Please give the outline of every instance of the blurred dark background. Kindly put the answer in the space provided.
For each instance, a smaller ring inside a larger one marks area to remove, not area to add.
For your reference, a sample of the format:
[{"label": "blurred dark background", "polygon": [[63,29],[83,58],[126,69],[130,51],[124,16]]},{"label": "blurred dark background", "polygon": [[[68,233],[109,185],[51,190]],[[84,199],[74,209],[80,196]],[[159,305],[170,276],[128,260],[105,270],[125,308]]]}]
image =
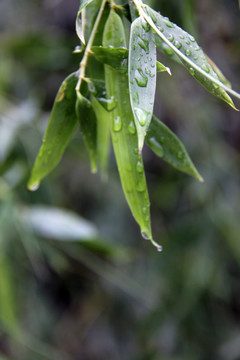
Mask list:
[{"label": "blurred dark background", "polygon": [[[79,4],[78,0],[1,0],[0,7],[0,360],[104,360],[108,359],[155,360],[240,360],[240,123],[239,114],[207,92],[180,66],[162,56],[161,61],[172,68],[173,77],[160,73],[158,80],[158,90],[155,113],[176,132],[185,144],[192,159],[205,180],[203,184],[171,168],[145,148],[144,156],[152,210],[153,231],[164,250],[160,255],[147,241],[143,240],[124,200],[113,155],[110,160],[108,182],[102,182],[99,175],[91,175],[87,156],[80,134],[75,133],[59,166],[45,179],[37,192],[31,193],[26,190],[26,183],[41,141],[58,87],[67,75],[78,68],[79,57],[72,52],[78,42],[75,32],[75,17]],[[207,54],[217,63],[236,90],[240,91],[240,13],[237,0],[162,0],[148,2],[156,9],[194,35]]]}]

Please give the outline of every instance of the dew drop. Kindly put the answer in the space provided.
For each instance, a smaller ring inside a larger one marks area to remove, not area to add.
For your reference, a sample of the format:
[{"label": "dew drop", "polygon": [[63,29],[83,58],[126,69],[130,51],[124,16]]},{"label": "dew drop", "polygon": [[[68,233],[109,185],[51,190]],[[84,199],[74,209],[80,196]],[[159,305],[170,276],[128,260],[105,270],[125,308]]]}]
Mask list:
[{"label": "dew drop", "polygon": [[180,161],[183,157],[183,152],[182,151],[178,151],[177,156],[177,157]]},{"label": "dew drop", "polygon": [[166,21],[165,22],[166,26],[170,28],[173,28],[174,26],[174,24],[168,20]]},{"label": "dew drop", "polygon": [[168,40],[172,42],[174,39],[174,35],[173,34],[169,34],[168,36]]},{"label": "dew drop", "polygon": [[144,231],[141,232],[142,237],[146,240],[150,240],[150,238],[148,234]]},{"label": "dew drop", "polygon": [[163,148],[162,147],[158,141],[153,137],[152,137],[147,141],[149,141],[151,148],[159,157],[162,157],[164,154]]},{"label": "dew drop", "polygon": [[182,35],[178,36],[182,39],[186,38]]},{"label": "dew drop", "polygon": [[147,207],[143,207],[142,210],[143,214],[147,214],[148,210]]},{"label": "dew drop", "polygon": [[186,40],[186,44],[189,45],[190,45],[190,41],[188,40]]},{"label": "dew drop", "polygon": [[174,51],[170,48],[166,46],[165,48],[164,46],[164,51],[167,55],[172,56],[174,53]]},{"label": "dew drop", "polygon": [[144,39],[141,37],[139,37],[138,42],[138,44],[148,55],[149,51],[149,41]]},{"label": "dew drop", "polygon": [[203,64],[202,67],[203,70],[208,73],[210,72],[210,69],[208,65],[207,64]]},{"label": "dew drop", "polygon": [[118,132],[122,129],[122,121],[120,117],[121,116],[118,116],[114,119],[113,124],[113,131]]},{"label": "dew drop", "polygon": [[158,247],[157,245],[157,250],[158,252],[162,252],[163,249],[161,245],[159,245]]},{"label": "dew drop", "polygon": [[147,111],[141,108],[137,107],[135,107],[134,110],[134,112],[137,118],[140,125],[143,126],[145,125],[149,118],[151,114]]},{"label": "dew drop", "polygon": [[143,171],[143,165],[141,161],[138,161],[136,167],[136,169],[138,173],[142,173]]},{"label": "dew drop", "polygon": [[136,187],[136,189],[138,192],[142,192],[146,190],[146,186],[144,181],[139,181]]},{"label": "dew drop", "polygon": [[191,75],[195,75],[195,70],[191,67],[190,66],[189,71]]},{"label": "dew drop", "polygon": [[142,25],[145,31],[148,32],[150,30],[150,26],[145,20]]},{"label": "dew drop", "polygon": [[146,75],[145,76],[141,68],[140,68],[135,71],[135,79],[138,85],[138,86],[142,87],[146,87],[148,82],[148,79]]},{"label": "dew drop", "polygon": [[163,27],[159,27],[157,28],[161,31],[159,32],[164,32],[164,28]]},{"label": "dew drop", "polygon": [[180,49],[182,45],[181,42],[180,43],[177,39],[176,41],[175,39],[174,44],[178,50],[179,49]]},{"label": "dew drop", "polygon": [[40,183],[36,183],[36,184],[30,187],[29,190],[31,191],[35,191],[39,189]]},{"label": "dew drop", "polygon": [[191,55],[191,51],[189,49],[185,49],[185,52],[186,56],[190,56]]},{"label": "dew drop", "polygon": [[195,38],[191,35],[189,35],[189,39],[193,42],[195,42]]},{"label": "dew drop", "polygon": [[138,92],[135,92],[134,96],[133,94],[133,99],[135,103],[139,104],[139,96]]},{"label": "dew drop", "polygon": [[134,135],[136,133],[136,129],[135,125],[133,121],[132,120],[128,126],[128,130],[130,134]]}]

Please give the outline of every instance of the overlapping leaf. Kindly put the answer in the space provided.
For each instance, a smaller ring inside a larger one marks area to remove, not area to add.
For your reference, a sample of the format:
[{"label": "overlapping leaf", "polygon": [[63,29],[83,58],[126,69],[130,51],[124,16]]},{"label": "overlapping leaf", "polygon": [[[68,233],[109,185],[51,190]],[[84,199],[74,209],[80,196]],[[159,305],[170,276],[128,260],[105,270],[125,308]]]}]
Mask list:
[{"label": "overlapping leaf", "polygon": [[131,28],[129,51],[128,71],[129,79],[129,87],[131,104],[138,136],[138,147],[140,152],[141,152],[144,142],[145,135],[152,118],[152,117],[156,86],[156,48],[153,39],[153,34],[149,25],[143,19],[139,17],[132,23]]},{"label": "overlapping leaf", "polygon": [[107,167],[109,154],[110,142],[110,134],[111,116],[110,112],[105,109],[96,98],[95,96],[91,95],[91,103],[95,112],[97,120],[97,153],[99,160],[103,176],[105,176],[106,178],[107,172]]},{"label": "overlapping leaf", "polygon": [[[152,20],[157,31],[154,38],[157,46],[162,50],[163,49],[169,56],[177,56],[182,62],[193,76],[208,90],[213,94],[229,104],[231,106],[235,108],[232,100],[225,90],[225,84],[219,84],[222,80],[214,70],[213,66],[208,60],[203,51],[196,42],[195,38],[160,14],[149,7],[146,6],[145,10]],[[230,90],[234,95],[238,96],[238,94]],[[158,36],[160,32],[161,36]]]},{"label": "overlapping leaf", "polygon": [[154,116],[153,117],[146,136],[146,142],[153,152],[167,162],[177,169],[190,175],[202,182],[203,180],[201,176],[198,172],[191,160],[183,144],[177,136],[164,124]]},{"label": "overlapping leaf", "polygon": [[56,97],[47,128],[44,137],[43,141],[35,162],[28,185],[29,190],[36,190],[39,186],[41,179],[45,177],[59,162],[75,127],[77,123],[77,119],[75,111],[76,95],[75,87],[77,82],[77,78],[75,72],[65,79],[60,88]]},{"label": "overlapping leaf", "polygon": [[87,98],[82,95],[83,94],[78,93],[77,95],[76,108],[76,112],[84,142],[88,151],[91,165],[91,169],[94,174],[97,170],[97,123],[96,116],[91,103]]}]

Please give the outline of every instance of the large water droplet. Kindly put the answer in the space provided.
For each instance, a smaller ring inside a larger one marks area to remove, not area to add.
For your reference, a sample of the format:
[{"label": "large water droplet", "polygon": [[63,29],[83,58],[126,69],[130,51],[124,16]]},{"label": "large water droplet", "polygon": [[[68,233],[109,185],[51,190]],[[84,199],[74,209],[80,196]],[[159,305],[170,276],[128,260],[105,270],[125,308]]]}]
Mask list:
[{"label": "large water droplet", "polygon": [[135,125],[133,121],[132,120],[128,126],[128,130],[133,136],[136,132],[136,128]]},{"label": "large water droplet", "polygon": [[208,73],[210,72],[210,69],[208,65],[207,64],[203,64],[202,67],[203,70]]},{"label": "large water droplet", "polygon": [[142,237],[146,240],[150,240],[150,236],[145,232],[147,231],[142,231],[141,233]]},{"label": "large water droplet", "polygon": [[112,98],[108,99],[104,97],[99,97],[97,98],[99,102],[107,111],[111,111],[116,107],[117,103],[114,97],[115,96],[111,96],[111,97]]},{"label": "large water droplet", "polygon": [[174,44],[178,50],[179,49],[180,49],[182,45],[181,42],[180,43],[177,39],[176,41],[175,39]]},{"label": "large water droplet", "polygon": [[142,192],[146,190],[146,186],[144,180],[140,180],[137,184],[136,189],[138,192]]},{"label": "large water droplet", "polygon": [[166,21],[165,22],[166,26],[170,28],[173,28],[174,26],[174,24],[168,20]]},{"label": "large water droplet", "polygon": [[162,147],[158,141],[153,137],[152,137],[148,140],[153,151],[160,157],[162,157],[164,155],[164,151]]},{"label": "large water droplet", "polygon": [[193,42],[195,42],[195,38],[191,35],[189,35],[189,39]]},{"label": "large water droplet", "polygon": [[138,85],[138,86],[142,87],[146,87],[148,82],[148,78],[147,77],[143,72],[141,68],[140,68],[135,71],[135,79]]},{"label": "large water droplet", "polygon": [[29,190],[31,191],[35,191],[39,189],[40,183],[36,183],[36,184],[30,187]]},{"label": "large water droplet", "polygon": [[191,55],[191,51],[189,49],[185,49],[185,52],[186,56],[190,56]]},{"label": "large water droplet", "polygon": [[114,119],[113,124],[113,131],[118,132],[122,129],[122,121],[120,117],[121,116],[118,116]]},{"label": "large water droplet", "polygon": [[158,247],[157,245],[157,250],[158,252],[162,252],[163,249],[161,245],[159,245]]},{"label": "large water droplet", "polygon": [[166,46],[164,47],[164,51],[167,55],[171,56],[175,53],[174,52],[170,47]]},{"label": "large water droplet", "polygon": [[134,110],[134,112],[137,118],[140,125],[143,126],[145,125],[149,118],[151,114],[147,111],[141,108],[137,107],[135,107]]},{"label": "large water droplet", "polygon": [[149,41],[144,39],[145,38],[139,37],[138,39],[138,43],[141,48],[148,54],[149,52]]},{"label": "large water droplet", "polygon": [[142,173],[143,171],[143,165],[141,161],[138,161],[136,167],[136,169],[138,173]]}]

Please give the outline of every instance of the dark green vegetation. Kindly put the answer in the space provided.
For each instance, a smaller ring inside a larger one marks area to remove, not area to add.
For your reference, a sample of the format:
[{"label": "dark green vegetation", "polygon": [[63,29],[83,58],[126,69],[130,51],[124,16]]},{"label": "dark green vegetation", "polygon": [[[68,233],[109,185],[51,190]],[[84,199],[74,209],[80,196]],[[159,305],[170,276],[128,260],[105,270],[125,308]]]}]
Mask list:
[{"label": "dark green vegetation", "polygon": [[[178,59],[167,50],[158,55],[158,61],[171,68],[172,78],[166,72],[158,73],[157,92],[154,112],[163,123],[153,118],[145,139],[155,153],[182,170],[181,156],[189,157],[180,143],[178,153],[170,147],[175,138],[169,128],[180,138],[205,181],[204,185],[164,163],[145,145],[142,154],[149,191],[154,238],[162,244],[164,251],[160,254],[153,250],[145,240],[141,241],[137,227],[124,201],[112,149],[107,166],[111,127],[105,132],[105,119],[112,116],[111,107],[115,110],[114,100],[105,98],[105,78],[97,77],[105,62],[106,54],[100,53],[102,63],[97,63],[93,55],[88,60],[93,63],[90,76],[95,82],[83,85],[81,102],[86,111],[94,111],[98,125],[94,142],[85,136],[83,127],[81,136],[75,122],[69,123],[69,136],[73,129],[71,140],[60,163],[35,193],[26,191],[26,185],[36,155],[40,146],[57,90],[64,79],[77,70],[82,54],[71,54],[78,42],[73,25],[78,6],[75,1],[18,2],[7,0],[0,4],[1,42],[0,71],[1,75],[0,90],[0,173],[0,285],[0,358],[17,360],[64,359],[104,360],[109,359],[200,359],[238,359],[240,355],[239,338],[240,289],[239,194],[239,114],[218,99],[211,96],[191,78],[183,67],[173,61]],[[234,88],[238,88],[239,68],[238,4],[233,1],[187,1],[179,2],[162,0],[158,5],[162,13],[194,35],[205,51],[224,71]],[[126,80],[126,56],[120,52],[110,75]],[[104,179],[108,173],[108,181],[103,183],[99,174],[91,175],[89,161],[95,171],[96,153]],[[162,149],[161,134],[165,130],[164,138],[169,140],[168,151]],[[63,91],[56,97],[60,101],[67,88],[63,84]],[[104,26],[109,13],[104,12]],[[95,47],[101,39],[97,35]],[[125,19],[124,28],[130,26]]]}]

